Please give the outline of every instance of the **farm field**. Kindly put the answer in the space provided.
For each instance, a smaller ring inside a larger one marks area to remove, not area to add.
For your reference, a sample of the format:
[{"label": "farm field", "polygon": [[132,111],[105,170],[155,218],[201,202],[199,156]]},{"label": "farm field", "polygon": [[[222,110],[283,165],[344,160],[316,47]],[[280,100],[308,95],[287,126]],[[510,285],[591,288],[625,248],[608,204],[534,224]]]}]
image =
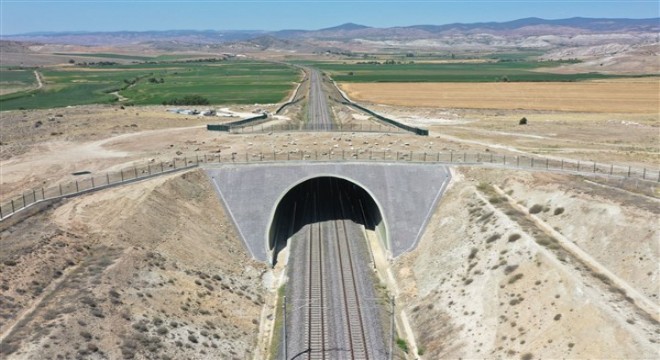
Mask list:
[{"label": "farm field", "polygon": [[569,83],[557,82],[531,83],[527,82],[515,83],[354,83],[344,83],[340,86],[353,100],[393,105],[474,109],[516,109],[608,113],[656,113],[660,106],[658,80],[633,79],[621,80],[574,82]]},{"label": "farm field", "polygon": [[9,70],[5,68],[0,68],[0,83],[1,87],[0,91],[0,95],[7,94],[13,92],[26,90],[33,87],[36,87],[36,79],[32,70]]},{"label": "farm field", "polygon": [[63,107],[67,106],[117,102],[121,98],[123,102],[138,105],[153,105],[188,95],[198,95],[207,99],[212,104],[235,104],[276,103],[286,97],[299,77],[298,71],[284,65],[258,62],[228,61],[229,62],[147,64],[77,67],[70,66],[49,68],[41,70],[45,83],[43,89],[13,93],[0,96],[0,110],[6,110]]},{"label": "farm field", "polygon": [[472,61],[457,63],[414,63],[386,64],[328,63],[315,63],[311,65],[320,69],[327,73],[335,80],[339,82],[462,82],[470,83],[481,82],[568,82],[598,79],[618,78],[618,76],[595,73],[563,74],[552,73],[551,69],[562,64],[561,62],[514,61],[482,62]]}]

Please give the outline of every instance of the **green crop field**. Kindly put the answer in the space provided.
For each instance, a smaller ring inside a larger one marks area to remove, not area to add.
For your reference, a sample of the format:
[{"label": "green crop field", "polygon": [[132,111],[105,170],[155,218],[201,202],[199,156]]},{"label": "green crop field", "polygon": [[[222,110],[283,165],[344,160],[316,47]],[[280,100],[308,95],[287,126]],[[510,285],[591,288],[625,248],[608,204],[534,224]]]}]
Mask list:
[{"label": "green crop field", "polygon": [[13,70],[2,68],[4,69],[0,69],[0,86],[6,87],[7,86],[32,86],[36,85],[36,79],[33,70]]},{"label": "green crop field", "polygon": [[242,61],[225,61],[209,63],[180,63],[123,65],[45,69],[42,72],[45,83],[44,89],[38,90],[26,91],[0,96],[0,110],[64,107],[65,106],[116,102],[118,98],[112,93],[117,91],[122,96],[128,99],[126,103],[138,105],[151,105],[190,95],[198,95],[209,100],[211,104],[231,104],[274,103],[282,101],[293,87],[293,83],[300,78],[299,70],[284,65],[269,63]]},{"label": "green crop field", "polygon": [[524,82],[536,82],[577,81],[595,79],[612,78],[613,76],[597,73],[573,74],[555,74],[543,70],[560,64],[553,62],[506,61],[502,62],[466,63],[414,63],[392,64],[359,64],[321,63],[309,64],[326,72],[335,80],[339,82],[494,82],[501,81]]}]

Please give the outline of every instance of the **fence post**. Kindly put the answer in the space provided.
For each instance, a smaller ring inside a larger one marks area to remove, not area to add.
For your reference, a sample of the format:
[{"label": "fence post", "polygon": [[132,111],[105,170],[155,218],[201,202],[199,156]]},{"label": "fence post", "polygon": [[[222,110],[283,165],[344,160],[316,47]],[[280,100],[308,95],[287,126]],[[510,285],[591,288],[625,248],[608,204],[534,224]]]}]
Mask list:
[{"label": "fence post", "polygon": [[578,159],[577,166],[577,171],[580,172],[580,162]]},{"label": "fence post", "polygon": [[643,171],[643,178],[645,181],[646,172],[646,168],[644,168]]},{"label": "fence post", "polygon": [[41,190],[42,190],[42,198],[45,199],[45,192],[43,186]]},{"label": "fence post", "polygon": [[564,166],[564,162],[562,158],[561,163],[561,170],[563,170]]},{"label": "fence post", "polygon": [[196,156],[196,165],[199,165],[199,157],[197,153]]},{"label": "fence post", "polygon": [[532,156],[531,161],[531,168],[534,168],[534,159]]},{"label": "fence post", "polygon": [[138,175],[136,167],[134,165],[134,173],[136,180],[138,177]]},{"label": "fence post", "polygon": [[0,204],[0,219],[4,218],[2,210],[2,206]]},{"label": "fence post", "polygon": [[480,153],[477,153],[477,162],[481,162],[480,155]]},{"label": "fence post", "polygon": [[427,154],[425,151],[423,161],[426,162],[427,158]]},{"label": "fence post", "polygon": [[80,192],[79,191],[79,187],[78,180],[75,181],[76,187],[76,193]]},{"label": "fence post", "polygon": [[373,150],[370,150],[369,160],[372,160],[373,158]]},{"label": "fence post", "polygon": [[15,213],[15,209],[14,200],[12,199],[11,201],[12,213]]},{"label": "fence post", "polygon": [[503,155],[503,165],[506,165],[506,155]]},{"label": "fence post", "polygon": [[629,166],[628,170],[627,177],[630,177],[631,173],[631,166]]},{"label": "fence post", "polygon": [[610,175],[614,174],[613,173],[613,164],[611,164],[610,171]]},{"label": "fence post", "polygon": [[466,152],[464,152],[463,163],[465,163],[467,158]]},{"label": "fence post", "polygon": [[26,203],[25,194],[23,191],[22,193],[23,207],[26,207]]},{"label": "fence post", "polygon": [[519,160],[519,156],[516,156],[516,166],[519,167],[520,167]]},{"label": "fence post", "polygon": [[549,169],[549,159],[546,159],[546,169]]},{"label": "fence post", "polygon": [[493,154],[491,151],[490,158],[490,162],[493,163]]},{"label": "fence post", "polygon": [[92,189],[96,188],[95,187],[94,176],[93,178],[93,176],[91,177]]},{"label": "fence post", "polygon": [[161,173],[165,172],[164,171],[164,168],[162,160],[160,164],[161,169]]},{"label": "fence post", "polygon": [[150,164],[148,164],[148,174],[151,175],[151,171]]},{"label": "fence post", "polygon": [[38,201],[36,199],[36,189],[33,189],[33,200],[34,202]]},{"label": "fence post", "polygon": [[59,190],[60,196],[64,195],[62,193],[62,187],[60,182],[59,186]]},{"label": "fence post", "polygon": [[119,172],[121,172],[121,180],[123,183],[124,179],[123,169]]},{"label": "fence post", "polygon": [[595,173],[596,172],[596,168],[597,168],[596,162],[594,162],[593,167],[593,172]]},{"label": "fence post", "polygon": [[451,151],[450,154],[450,163],[453,163],[453,151]]},{"label": "fence post", "polygon": [[399,151],[397,151],[397,156],[396,161],[400,160],[399,159]]},{"label": "fence post", "polygon": [[109,175],[110,174],[106,173],[106,177],[107,185],[111,184],[110,183]]}]

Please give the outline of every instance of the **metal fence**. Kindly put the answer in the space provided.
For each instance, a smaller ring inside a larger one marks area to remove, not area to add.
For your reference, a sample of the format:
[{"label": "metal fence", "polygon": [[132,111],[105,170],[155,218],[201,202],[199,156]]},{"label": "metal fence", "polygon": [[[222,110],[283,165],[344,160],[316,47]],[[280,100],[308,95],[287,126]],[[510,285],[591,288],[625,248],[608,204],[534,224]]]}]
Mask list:
[{"label": "metal fence", "polygon": [[[289,124],[267,125],[264,124],[260,125],[250,125],[231,127],[229,131],[236,134],[249,133],[291,132],[300,132],[313,131],[318,132],[319,130],[315,129],[311,130],[306,128],[302,125],[298,124]],[[322,130],[320,131],[335,132],[358,132],[397,133],[406,133],[407,131],[396,127],[372,122],[366,123],[354,123],[337,125],[333,124],[332,128],[328,130]]]},{"label": "metal fence", "polygon": [[559,160],[539,157],[517,156],[488,153],[448,152],[380,151],[347,151],[343,150],[325,151],[263,152],[196,154],[161,162],[152,161],[134,165],[119,171],[100,174],[90,174],[77,180],[52,186],[31,189],[14,198],[0,203],[0,220],[5,218],[32,205],[43,201],[79,195],[88,192],[177,171],[205,165],[233,163],[238,164],[285,162],[356,162],[421,163],[451,165],[484,166],[562,172],[580,174],[599,175],[603,177],[640,180],[652,187],[655,193],[656,184],[660,182],[660,170],[602,163],[567,160]]},{"label": "metal fence", "polygon": [[117,172],[109,172],[101,174],[90,174],[87,176],[81,176],[80,179],[47,187],[35,188],[22,192],[22,194],[9,200],[4,201],[0,203],[0,220],[8,217],[35,204],[49,200],[54,200],[83,194],[91,191],[98,190],[155,176],[195,167],[199,164],[189,163],[186,158],[182,159],[176,158],[168,161],[158,162],[148,162],[123,169]]}]

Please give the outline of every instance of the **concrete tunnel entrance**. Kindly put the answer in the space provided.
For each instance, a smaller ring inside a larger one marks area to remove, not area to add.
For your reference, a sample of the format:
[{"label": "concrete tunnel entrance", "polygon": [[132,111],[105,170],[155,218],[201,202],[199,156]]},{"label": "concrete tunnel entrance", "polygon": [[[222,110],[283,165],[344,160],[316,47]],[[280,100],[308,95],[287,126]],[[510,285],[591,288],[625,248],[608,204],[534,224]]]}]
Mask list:
[{"label": "concrete tunnel entrance", "polygon": [[376,232],[384,247],[389,248],[385,221],[381,209],[372,195],[361,186],[349,180],[331,176],[310,178],[294,186],[280,200],[271,221],[268,236],[268,248],[272,255],[272,266],[276,264],[278,255],[287,245],[288,239],[310,223],[344,219],[362,225],[368,230],[372,230]]}]

